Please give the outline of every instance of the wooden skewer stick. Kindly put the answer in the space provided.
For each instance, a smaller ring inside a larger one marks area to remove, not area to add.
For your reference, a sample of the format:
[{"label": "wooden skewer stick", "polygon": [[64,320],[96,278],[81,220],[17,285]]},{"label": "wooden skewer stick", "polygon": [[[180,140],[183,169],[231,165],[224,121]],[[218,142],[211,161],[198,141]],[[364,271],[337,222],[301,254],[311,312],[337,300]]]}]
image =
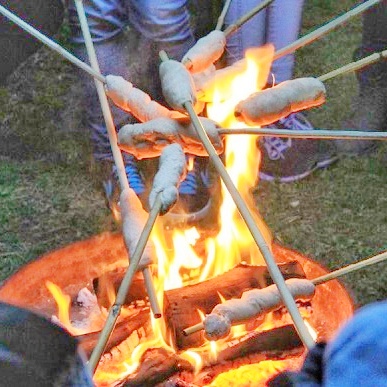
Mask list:
[{"label": "wooden skewer stick", "polygon": [[[384,252],[377,255],[342,268],[321,276],[314,279],[310,280],[313,284],[318,285],[325,283],[331,280],[336,279],[344,275],[361,269],[367,266],[373,265],[381,262],[387,259],[387,252]],[[183,334],[187,336],[195,333],[199,331],[204,329],[203,321],[197,324],[187,328],[183,330]]]},{"label": "wooden skewer stick", "polygon": [[238,29],[245,23],[273,2],[275,0],[265,0],[257,6],[250,11],[244,15],[233,24],[228,27],[224,30],[224,35],[227,37]]},{"label": "wooden skewer stick", "polygon": [[222,26],[223,26],[225,17],[228,11],[229,7],[231,3],[231,0],[226,0],[220,15],[218,19],[217,18],[217,23],[215,29],[216,30],[221,30]]},{"label": "wooden skewer stick", "polygon": [[344,23],[351,18],[360,14],[376,4],[377,4],[382,0],[369,0],[352,9],[340,16],[334,19],[320,27],[308,34],[295,41],[289,45],[275,52],[273,60],[276,60],[288,54],[289,54],[321,37]]},{"label": "wooden skewer stick", "polygon": [[0,13],[5,17],[16,24],[25,31],[50,48],[55,51],[75,65],[83,70],[93,77],[104,83],[106,83],[105,77],[91,68],[91,67],[82,61],[66,50],[61,46],[36,29],[32,26],[4,7],[0,4]]},{"label": "wooden skewer stick", "polygon": [[[266,263],[270,275],[273,281],[277,286],[281,297],[290,314],[300,338],[308,349],[311,349],[315,343],[304,322],[295,302],[275,261],[270,249],[256,223],[249,209],[235,185],[207,135],[207,134],[194,109],[191,93],[187,93],[187,95],[179,97],[186,99],[179,102],[187,112],[195,129],[196,132],[221,178],[242,217],[246,224]],[[163,51],[159,53],[161,61],[168,61],[168,55]]]},{"label": "wooden skewer stick", "polygon": [[94,373],[111,335],[121,311],[124,302],[129,289],[132,283],[133,278],[137,270],[137,267],[143,254],[146,245],[155,222],[160,212],[162,205],[162,201],[159,193],[157,196],[146,223],[142,232],[135,250],[132,257],[131,256],[130,264],[118,290],[115,302],[110,309],[105,325],[102,330],[97,343],[89,359],[89,367],[92,373]]},{"label": "wooden skewer stick", "polygon": [[[95,351],[93,351],[90,366],[92,372],[94,372],[119,315],[121,310],[121,306],[125,299],[127,291],[129,288],[148,239],[152,228],[157,216],[161,209],[161,202],[159,199],[153,207],[135,250],[133,258],[131,257],[127,273],[129,277],[125,276],[121,285],[114,304],[110,310],[109,314],[110,318],[103,329]],[[122,155],[117,143],[117,136],[113,119],[103,84],[100,80],[95,79],[95,83],[104,118],[108,134],[114,160],[116,166],[121,190],[130,189],[125,171],[125,167]],[[75,3],[87,51],[91,65],[94,71],[100,73],[99,66],[87,21],[82,0],[75,0]],[[145,269],[143,271],[144,279],[154,315],[160,317],[161,313],[155,292],[151,275],[149,271]],[[121,287],[128,286],[124,295],[120,294]],[[141,253],[137,258],[136,254],[137,250]],[[146,228],[150,221],[150,229]],[[123,281],[127,278],[128,285]]]},{"label": "wooden skewer stick", "polygon": [[339,75],[342,75],[351,72],[356,71],[379,61],[387,59],[387,50],[375,53],[357,61],[352,62],[346,65],[318,77],[318,79],[323,82],[331,79]]},{"label": "wooden skewer stick", "polygon": [[277,265],[265,240],[255,222],[253,217],[239,192],[235,186],[223,163],[217,154],[202,125],[195,112],[191,100],[183,104],[190,117],[195,129],[205,148],[208,153],[210,158],[218,172],[230,194],[247,226],[255,242],[259,248],[264,258],[270,274],[274,282],[277,286],[280,294],[291,316],[301,339],[306,347],[310,349],[314,346],[314,342],[302,318],[294,300],[288,289],[284,279]]},{"label": "wooden skewer stick", "polygon": [[238,135],[245,134],[265,136],[270,136],[294,138],[328,139],[337,139],[360,140],[387,140],[387,132],[372,132],[349,130],[332,130],[326,129],[304,130],[292,130],[272,128],[242,128],[244,129],[236,128],[235,129],[229,128],[222,128],[217,131],[221,135]]},{"label": "wooden skewer stick", "polygon": [[372,257],[365,259],[353,264],[351,264],[340,269],[338,269],[330,273],[321,276],[311,280],[312,284],[318,285],[337,278],[347,274],[361,269],[367,266],[370,266],[381,262],[387,259],[387,251],[386,251]]}]

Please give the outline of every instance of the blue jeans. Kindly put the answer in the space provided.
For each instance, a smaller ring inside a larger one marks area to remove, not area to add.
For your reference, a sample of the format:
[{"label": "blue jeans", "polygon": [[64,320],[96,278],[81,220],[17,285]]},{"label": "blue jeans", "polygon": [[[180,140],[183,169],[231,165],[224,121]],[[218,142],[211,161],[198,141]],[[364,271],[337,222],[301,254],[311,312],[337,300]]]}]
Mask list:
[{"label": "blue jeans", "polygon": [[[255,47],[263,45],[267,43],[272,43],[277,50],[291,43],[297,39],[300,30],[303,6],[304,0],[276,0],[248,22],[240,29],[232,34],[228,39],[227,44],[227,59],[228,63],[232,63],[242,58],[246,49],[250,47]],[[276,83],[291,79],[293,75],[294,61],[294,55],[290,54],[275,61],[272,66],[272,71]],[[232,0],[230,8],[225,19],[226,26],[231,24],[240,17],[259,4],[261,0]]]},{"label": "blue jeans", "polygon": [[[148,85],[143,89],[156,99],[161,98],[158,74],[158,50],[165,49],[170,57],[179,60],[194,43],[194,35],[190,25],[189,14],[187,7],[188,0],[144,0],[140,1],[130,0],[83,0],[93,39],[96,47],[102,73],[120,75],[136,84],[138,76],[130,67],[130,58],[135,55],[143,55],[141,70],[148,78]],[[247,47],[258,46],[271,42],[278,49],[294,41],[298,36],[301,20],[303,0],[275,0],[270,6],[252,19],[230,37],[227,43],[227,60],[231,63],[242,58]],[[95,159],[111,159],[110,146],[93,83],[87,78],[85,84],[88,118],[88,124],[91,128]],[[273,63],[272,70],[277,83],[291,78],[294,64],[294,55],[287,55]],[[72,41],[78,45],[77,55],[86,60],[82,35],[73,1],[69,2],[69,17],[72,34]],[[259,0],[233,0],[225,20],[226,27],[259,3]],[[140,34],[140,42],[136,52],[131,51],[122,39],[122,33],[127,25],[132,26],[132,33]],[[113,115],[117,126],[121,126],[127,119],[127,114],[113,107]]]},{"label": "blue jeans", "polygon": [[[194,37],[190,24],[189,13],[187,7],[187,0],[143,0],[139,1],[127,0],[84,0],[84,6],[102,73],[120,75],[138,86],[138,79],[146,73],[147,84],[140,87],[157,100],[161,100],[161,94],[158,73],[158,52],[164,49],[172,59],[180,60],[185,53],[194,43]],[[82,74],[85,93],[85,109],[87,113],[87,124],[91,129],[91,136],[95,160],[112,160],[109,141],[95,88],[93,83],[89,76]],[[74,2],[70,0],[68,8],[69,12],[69,20],[72,34],[71,40],[75,45],[75,50],[78,57],[87,61],[87,57],[82,35]],[[112,106],[114,121],[118,128],[130,120],[128,114]],[[131,47],[125,39],[123,32],[128,25],[133,29],[129,33],[138,35],[138,47]],[[133,66],[132,59],[136,56],[140,56],[139,65]]]}]

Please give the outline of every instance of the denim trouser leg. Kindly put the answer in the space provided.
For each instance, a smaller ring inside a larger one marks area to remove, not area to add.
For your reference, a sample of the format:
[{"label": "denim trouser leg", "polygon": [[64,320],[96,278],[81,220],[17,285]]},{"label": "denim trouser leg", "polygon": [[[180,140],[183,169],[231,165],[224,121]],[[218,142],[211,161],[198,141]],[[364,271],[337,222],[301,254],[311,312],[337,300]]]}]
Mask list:
[{"label": "denim trouser leg", "polygon": [[180,60],[185,53],[194,43],[194,36],[190,24],[190,18],[187,6],[188,0],[148,0],[142,1],[130,0],[126,2],[128,7],[128,15],[130,23],[138,32],[146,38],[156,43],[158,49],[164,49],[172,59]]},{"label": "denim trouser leg", "polygon": [[[267,9],[262,11],[231,36],[227,44],[227,57],[229,64],[242,58],[246,49],[250,47],[262,45],[266,43],[273,43],[276,49],[283,47],[297,39],[301,22],[303,0],[275,0]],[[272,63],[272,69],[276,82],[280,82],[292,77],[294,62],[294,55],[288,55]],[[231,4],[225,22],[229,25],[261,2],[257,0],[234,0]]]},{"label": "denim trouser leg", "polygon": [[[231,35],[227,38],[226,51],[227,64],[231,64],[243,58],[246,49],[250,47],[255,47],[262,46],[266,41],[266,10],[263,10]],[[256,6],[261,1],[255,0],[232,0],[225,18],[225,26],[227,27],[233,23],[246,13]]]},{"label": "denim trouser leg", "polygon": [[[186,0],[167,1],[145,0],[141,1],[127,0],[84,0],[84,5],[101,70],[103,74],[121,75],[139,87],[140,77],[146,75],[147,83],[143,89],[157,99],[161,98],[158,70],[158,50],[165,49],[172,58],[180,59],[189,47],[193,46],[194,40],[189,21],[189,15],[186,5]],[[112,159],[110,145],[97,95],[94,84],[90,76],[82,74],[85,92],[88,124],[92,132],[91,136],[94,148],[94,155],[97,160]],[[70,0],[69,7],[69,17],[73,42],[79,44],[76,50],[79,57],[85,60],[87,56],[75,7]],[[129,33],[138,35],[138,47],[130,47],[124,38],[123,29],[129,24],[136,30]],[[128,114],[113,107],[113,115],[116,126],[119,127],[128,120]],[[136,59],[142,66],[130,66]]]},{"label": "denim trouser leg", "polygon": [[[298,37],[301,25],[302,17],[302,13],[304,0],[275,0],[268,9],[267,16],[267,42],[273,43],[276,51],[277,50],[284,47],[295,41]],[[289,54],[273,62],[272,69],[276,83],[282,82],[293,77],[294,61],[295,63],[294,54]]]}]

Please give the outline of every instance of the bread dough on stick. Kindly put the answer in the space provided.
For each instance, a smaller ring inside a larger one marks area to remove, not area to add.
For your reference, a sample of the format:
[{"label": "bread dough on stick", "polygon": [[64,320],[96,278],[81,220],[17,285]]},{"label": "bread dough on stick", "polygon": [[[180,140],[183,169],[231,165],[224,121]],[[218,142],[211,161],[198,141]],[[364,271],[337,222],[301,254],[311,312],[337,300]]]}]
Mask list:
[{"label": "bread dough on stick", "polygon": [[158,193],[161,193],[161,199],[162,205],[160,213],[165,214],[176,202],[178,198],[178,187],[181,181],[185,178],[186,172],[186,159],[183,150],[179,144],[171,144],[164,148],[159,159],[159,168],[154,178],[152,189],[149,196],[149,204],[151,209]]},{"label": "bread dough on stick", "polygon": [[[144,123],[136,124],[129,124],[124,126],[119,130],[118,137],[118,142],[120,149],[133,155],[138,159],[159,157],[163,149],[170,144],[177,143],[183,148],[184,152],[198,156],[209,156],[199,138],[188,117],[178,119],[158,118]],[[218,127],[215,122],[207,118],[199,117],[205,130],[216,150],[219,154],[223,152],[223,143],[218,133]]]},{"label": "bread dough on stick", "polygon": [[300,78],[283,82],[275,86],[253,94],[249,96],[246,100],[239,102],[235,109],[234,115],[240,120],[249,125],[256,125],[261,126],[270,124],[295,112],[317,106],[325,103],[326,91],[324,84],[316,78],[308,77],[310,78]]},{"label": "bread dough on stick", "polygon": [[185,102],[191,102],[194,106],[196,103],[196,94],[194,82],[188,70],[180,62],[169,59],[160,63],[159,72],[163,95],[169,106],[178,111],[183,113],[187,112],[184,106]]},{"label": "bread dough on stick", "polygon": [[[283,306],[283,301],[275,284],[262,289],[255,289],[244,292],[241,298],[228,300],[223,303],[216,306],[209,315],[206,316],[203,322],[205,331],[205,335],[208,340],[217,340],[227,336],[230,332],[232,325],[240,324],[264,314],[277,309]],[[285,280],[289,290],[293,297],[297,299],[304,299],[308,300],[313,297],[315,290],[315,286],[311,281],[304,279],[293,279]]]},{"label": "bread dough on stick", "polygon": [[215,30],[197,41],[195,45],[186,53],[182,59],[182,62],[188,70],[192,73],[197,73],[203,71],[218,60],[222,55],[224,51],[226,43],[226,38],[223,31]]},{"label": "bread dough on stick", "polygon": [[133,114],[139,121],[144,122],[160,117],[171,117],[176,116],[176,112],[173,111],[152,100],[148,94],[139,89],[134,87],[132,83],[127,81],[122,76],[108,75],[106,77],[106,94],[115,104],[123,110]]},{"label": "bread dough on stick", "polygon": [[[129,188],[122,191],[120,197],[120,207],[122,222],[122,231],[125,244],[129,252],[130,257],[133,255],[144,226],[148,218],[148,214],[143,208],[139,199],[133,190]],[[145,267],[156,262],[156,255],[155,248],[151,240],[148,241],[138,266],[138,270],[141,270]]]}]

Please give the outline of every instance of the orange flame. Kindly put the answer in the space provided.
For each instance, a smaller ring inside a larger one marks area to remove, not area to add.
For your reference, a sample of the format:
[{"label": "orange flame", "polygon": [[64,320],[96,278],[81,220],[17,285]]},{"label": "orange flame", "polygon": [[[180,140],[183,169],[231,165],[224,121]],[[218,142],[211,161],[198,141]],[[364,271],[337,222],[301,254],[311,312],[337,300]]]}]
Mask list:
[{"label": "orange flame", "polygon": [[[215,237],[207,237],[198,256],[196,244],[202,237],[196,228],[174,230],[166,232],[161,222],[157,223],[152,233],[151,237],[156,248],[158,259],[158,273],[155,283],[161,309],[163,302],[163,291],[181,287],[191,281],[202,281],[226,272],[242,261],[247,261],[252,264],[264,264],[261,254],[236,208],[226,188],[222,185],[222,203],[220,209],[220,229]],[[233,72],[228,80],[222,79],[222,92],[229,97],[225,101],[219,92],[213,91],[214,99],[212,103],[207,105],[208,116],[219,123],[223,127],[239,128],[243,126],[234,119],[233,112],[237,103],[263,87],[269,74],[274,51],[272,45],[248,50],[246,54],[246,61],[241,72]],[[271,241],[271,234],[256,210],[250,192],[251,187],[256,183],[261,155],[256,145],[257,136],[237,135],[226,138],[225,163],[227,170],[240,193],[252,210],[252,214],[269,246]],[[96,385],[106,385],[133,373],[137,368],[142,356],[148,348],[163,347],[173,352],[172,340],[166,336],[165,321],[152,319],[153,337],[143,340],[136,338],[139,342],[134,351],[126,355],[121,348],[113,366],[101,362],[94,379]],[[225,343],[221,341],[208,343],[204,347],[192,349],[179,354],[179,356],[189,361],[198,373],[204,364],[210,364],[216,361],[218,349]],[[279,362],[262,362],[259,366],[259,373],[275,373],[283,364]],[[246,325],[234,326],[228,340],[246,333]],[[277,324],[270,313],[259,327],[269,329]],[[216,386],[227,386],[220,375],[211,385]],[[65,325],[71,326],[71,322],[62,316]],[[251,384],[241,384],[241,378],[237,375],[238,386]],[[257,323],[252,322],[249,327],[253,331]]]},{"label": "orange flame", "polygon": [[61,288],[55,284],[49,281],[46,281],[46,286],[52,295],[55,300],[58,307],[58,315],[57,317],[59,321],[60,325],[67,329],[70,334],[75,335],[79,335],[85,333],[85,331],[77,328],[73,326],[70,320],[70,305],[71,301],[71,297],[62,292]]}]

